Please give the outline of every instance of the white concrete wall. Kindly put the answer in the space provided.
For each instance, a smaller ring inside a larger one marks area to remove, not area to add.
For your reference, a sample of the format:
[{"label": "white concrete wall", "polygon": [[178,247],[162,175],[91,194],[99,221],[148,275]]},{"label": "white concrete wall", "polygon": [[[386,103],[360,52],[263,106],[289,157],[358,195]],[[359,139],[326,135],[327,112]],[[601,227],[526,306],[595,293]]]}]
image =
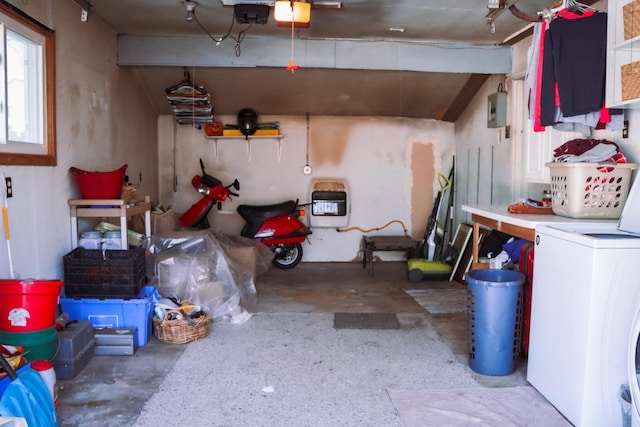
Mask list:
[{"label": "white concrete wall", "polygon": [[[507,90],[504,76],[491,76],[466,109],[458,121],[455,128],[456,140],[456,184],[457,188],[456,209],[456,218],[458,222],[468,222],[469,220],[459,207],[464,204],[497,204],[508,204],[512,199],[513,149],[512,138],[506,138],[504,128],[487,128],[487,95],[498,91],[498,86],[502,83],[503,90]],[[508,106],[511,101],[510,93],[508,95]],[[510,119],[508,109],[507,118],[508,124]]]},{"label": "white concrete wall", "polygon": [[[10,230],[10,244],[15,272],[23,278],[50,279],[62,278],[62,257],[71,249],[68,199],[79,197],[79,192],[68,170],[71,165],[87,170],[110,171],[128,163],[128,174],[133,182],[141,182],[140,193],[157,195],[157,135],[156,116],[131,69],[116,67],[116,36],[114,31],[90,16],[88,22],[80,22],[80,8],[71,1],[44,0],[35,2],[13,0],[15,6],[55,31],[56,41],[56,113],[58,165],[54,167],[0,166],[0,171],[12,178],[14,195],[8,202]],[[0,244],[0,277],[9,278],[7,246],[3,234]]]},{"label": "white concrete wall", "polygon": [[[228,184],[236,178],[241,182],[240,197],[224,203],[221,211],[213,211],[209,217],[212,227],[238,235],[243,222],[236,212],[237,204],[266,204],[299,198],[301,203],[310,201],[310,186],[312,178],[344,178],[349,182],[351,211],[349,226],[368,230],[381,227],[393,220],[400,220],[416,239],[422,238],[437,189],[435,179],[437,172],[448,173],[454,151],[453,124],[435,121],[397,118],[325,117],[309,117],[309,163],[313,168],[312,175],[304,175],[302,171],[307,155],[307,125],[305,116],[260,116],[259,122],[280,121],[282,139],[254,139],[247,142],[243,139],[221,139],[216,142],[206,139],[204,133],[191,126],[174,126],[172,116],[162,116],[159,121],[160,201],[166,205],[172,205],[175,212],[181,213],[198,200],[199,196],[191,186],[191,178],[200,172],[198,159],[203,158],[207,172]],[[332,228],[315,228],[304,246],[304,261],[357,261],[363,230],[339,232]],[[395,235],[403,233],[401,224],[394,223],[384,229],[368,233]],[[225,123],[237,124],[236,117],[216,117]],[[387,253],[380,256],[389,259],[399,259],[400,254]],[[177,182],[177,192],[173,191],[174,171]]]}]

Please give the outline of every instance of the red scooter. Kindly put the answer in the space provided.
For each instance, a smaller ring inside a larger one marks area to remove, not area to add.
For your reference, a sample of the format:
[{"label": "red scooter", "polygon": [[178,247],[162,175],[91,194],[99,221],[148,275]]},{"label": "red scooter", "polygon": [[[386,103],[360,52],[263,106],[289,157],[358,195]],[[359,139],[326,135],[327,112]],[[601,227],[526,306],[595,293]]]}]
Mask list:
[{"label": "red scooter", "polygon": [[[241,232],[242,237],[252,238],[260,241],[271,248],[275,254],[273,264],[277,267],[283,269],[290,269],[294,267],[301,261],[303,253],[301,244],[312,231],[298,219],[305,215],[305,211],[298,206],[298,201],[289,200],[284,202],[270,205],[239,205],[236,210],[246,222]],[[239,191],[240,186],[237,178],[232,184],[225,186],[219,180],[205,172],[204,164],[200,158],[202,176],[196,175],[192,180],[193,187],[204,196],[181,216],[178,220],[186,227],[197,229],[210,228],[207,216],[214,204],[223,202],[232,196],[240,195],[229,190],[233,188]]]}]

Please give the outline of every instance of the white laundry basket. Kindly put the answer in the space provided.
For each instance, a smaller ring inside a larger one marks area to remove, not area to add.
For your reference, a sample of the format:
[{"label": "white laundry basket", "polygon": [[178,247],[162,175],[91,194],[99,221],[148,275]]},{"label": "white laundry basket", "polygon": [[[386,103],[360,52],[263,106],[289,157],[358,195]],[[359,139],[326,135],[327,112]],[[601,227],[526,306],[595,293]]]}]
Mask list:
[{"label": "white laundry basket", "polygon": [[632,171],[636,168],[636,164],[630,163],[581,163],[547,163],[546,166],[550,168],[552,204],[553,212],[557,215],[575,218],[585,218],[616,219],[620,217],[630,189]]}]

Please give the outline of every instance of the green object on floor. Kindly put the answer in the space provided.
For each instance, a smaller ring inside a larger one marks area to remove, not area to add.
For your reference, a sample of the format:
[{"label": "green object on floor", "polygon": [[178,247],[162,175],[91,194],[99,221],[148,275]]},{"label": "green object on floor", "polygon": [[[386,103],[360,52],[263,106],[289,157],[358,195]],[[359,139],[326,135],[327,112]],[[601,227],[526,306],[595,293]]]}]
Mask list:
[{"label": "green object on floor", "polygon": [[447,263],[436,261],[432,261],[422,258],[412,258],[407,261],[408,271],[408,277],[411,282],[419,282],[423,280],[448,280],[452,271],[452,267]]}]

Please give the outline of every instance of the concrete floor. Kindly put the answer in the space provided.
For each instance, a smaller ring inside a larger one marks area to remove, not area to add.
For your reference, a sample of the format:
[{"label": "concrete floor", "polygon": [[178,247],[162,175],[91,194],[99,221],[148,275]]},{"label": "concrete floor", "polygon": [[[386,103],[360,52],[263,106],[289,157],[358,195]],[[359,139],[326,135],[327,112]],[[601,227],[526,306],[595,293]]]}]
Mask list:
[{"label": "concrete floor", "polygon": [[[406,263],[396,262],[376,263],[373,277],[358,263],[303,263],[291,270],[280,270],[273,268],[256,280],[258,295],[256,313],[312,313],[335,312],[392,313],[422,313],[430,321],[461,364],[468,364],[467,333],[467,319],[465,313],[431,314],[421,307],[404,289],[438,289],[465,286],[455,282],[425,281],[415,284],[406,279]],[[187,346],[161,343],[152,336],[146,346],[138,349],[134,356],[94,356],[88,364],[73,380],[59,381],[60,388],[58,410],[60,426],[70,427],[75,426],[91,427],[96,426],[132,426],[145,402],[153,393]],[[515,372],[506,376],[489,376],[475,374],[478,383],[487,387],[503,387],[528,384],[526,380],[526,360],[521,359]]]}]

